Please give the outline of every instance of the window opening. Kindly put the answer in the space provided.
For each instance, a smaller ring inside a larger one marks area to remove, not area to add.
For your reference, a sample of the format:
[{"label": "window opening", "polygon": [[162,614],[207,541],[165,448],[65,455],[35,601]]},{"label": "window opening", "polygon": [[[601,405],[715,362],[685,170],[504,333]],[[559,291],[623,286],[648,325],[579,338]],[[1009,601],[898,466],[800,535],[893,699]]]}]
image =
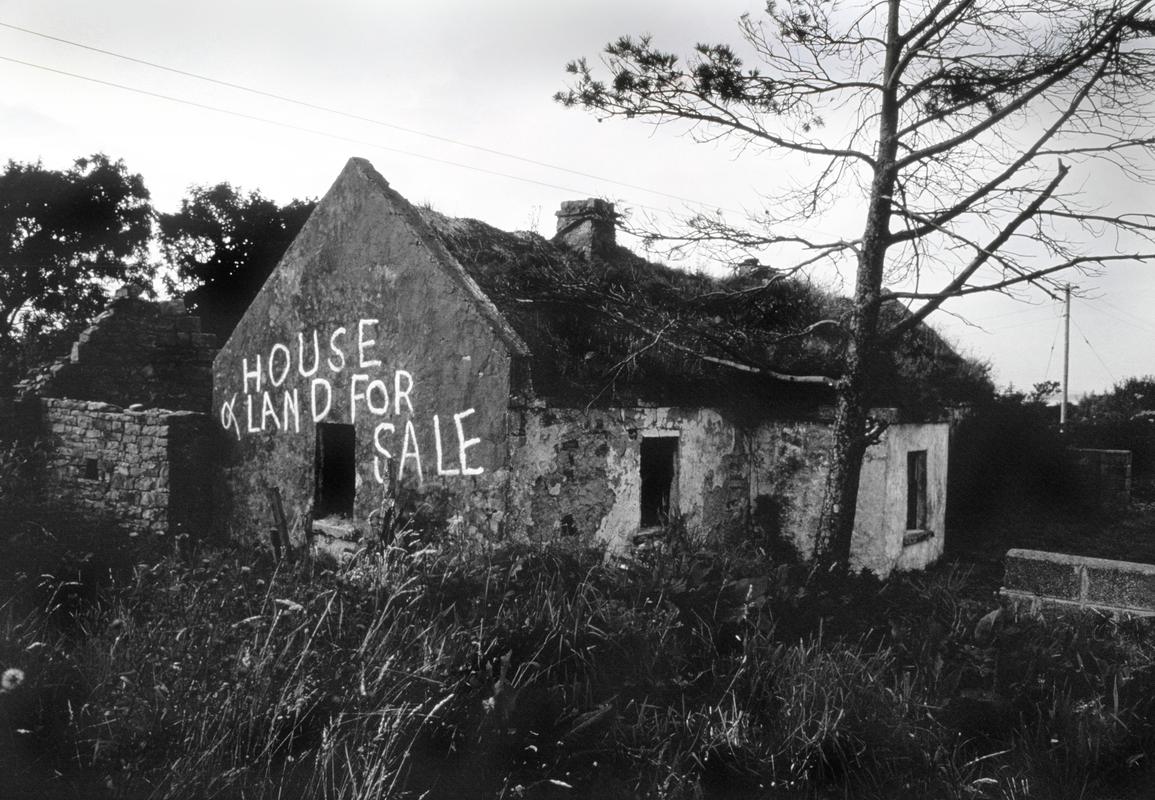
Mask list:
[{"label": "window opening", "polygon": [[97,458],[86,458],[84,476],[88,480],[99,480],[99,463]]},{"label": "window opening", "polygon": [[356,478],[355,453],[355,430],[353,424],[319,423],[317,427],[317,438],[315,471],[316,477],[315,517],[320,518],[335,516],[352,517]]},{"label": "window opening", "polygon": [[641,526],[646,527],[661,525],[669,519],[678,445],[678,437],[674,436],[642,437],[641,444]]},{"label": "window opening", "polygon": [[927,526],[927,452],[924,450],[907,452],[907,514],[906,529],[911,530],[925,530]]}]

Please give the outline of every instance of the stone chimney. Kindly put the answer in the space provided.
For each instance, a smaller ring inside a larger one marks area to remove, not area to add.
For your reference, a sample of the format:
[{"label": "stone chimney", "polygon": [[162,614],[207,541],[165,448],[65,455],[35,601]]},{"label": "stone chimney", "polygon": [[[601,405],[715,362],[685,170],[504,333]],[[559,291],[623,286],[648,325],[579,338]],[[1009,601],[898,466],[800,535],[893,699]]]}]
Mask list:
[{"label": "stone chimney", "polygon": [[564,201],[556,214],[558,221],[554,241],[582,254],[587,258],[598,257],[608,257],[615,248],[615,223],[616,217],[613,204],[604,200],[592,198],[582,200]]}]

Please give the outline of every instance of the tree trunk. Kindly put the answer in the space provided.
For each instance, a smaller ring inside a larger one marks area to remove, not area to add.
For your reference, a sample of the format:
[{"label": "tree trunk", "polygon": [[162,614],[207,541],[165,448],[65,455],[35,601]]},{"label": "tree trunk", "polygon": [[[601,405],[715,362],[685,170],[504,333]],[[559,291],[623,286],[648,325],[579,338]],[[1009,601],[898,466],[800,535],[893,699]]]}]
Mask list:
[{"label": "tree trunk", "polygon": [[864,433],[867,411],[859,382],[853,388],[847,385],[840,389],[837,402],[833,444],[814,556],[833,565],[849,565],[861,466],[865,453],[865,440]]},{"label": "tree trunk", "polygon": [[[870,402],[869,379],[878,348],[877,339],[882,271],[885,254],[882,237],[877,235],[866,239],[860,255],[851,329],[845,357],[843,376],[839,381],[832,451],[816,545],[815,557],[842,567],[849,565],[859,485],[859,476],[866,449],[866,425]],[[878,231],[878,220],[872,212],[867,232]]]},{"label": "tree trunk", "polygon": [[853,307],[842,377],[839,381],[831,460],[815,545],[815,557],[834,566],[845,568],[849,565],[859,486],[859,476],[866,449],[866,422],[869,410],[871,367],[877,356],[881,288],[887,250],[890,244],[891,197],[897,181],[898,109],[895,72],[902,46],[898,30],[898,0],[889,0],[886,58],[883,73],[879,139],[864,231],[858,258]]}]

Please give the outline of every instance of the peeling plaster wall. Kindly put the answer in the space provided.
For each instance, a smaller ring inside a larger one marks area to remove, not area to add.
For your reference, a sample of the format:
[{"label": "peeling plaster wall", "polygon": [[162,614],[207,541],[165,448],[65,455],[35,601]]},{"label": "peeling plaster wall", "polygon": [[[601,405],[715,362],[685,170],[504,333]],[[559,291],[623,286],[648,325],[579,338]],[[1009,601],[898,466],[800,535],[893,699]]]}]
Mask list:
[{"label": "peeling plaster wall", "polygon": [[[709,409],[643,408],[592,410],[538,408],[511,413],[510,429],[516,433],[511,460],[510,527],[538,540],[571,536],[586,542],[603,542],[618,550],[628,549],[641,524],[641,443],[647,436],[679,436],[675,486],[670,505],[690,531],[721,543],[732,536],[758,534],[787,541],[804,559],[812,554],[825,484],[832,433],[829,424],[810,421],[770,421],[750,432],[737,427]],[[948,425],[898,425],[888,428],[882,442],[869,448],[862,475],[853,552],[853,566],[886,575],[895,569],[920,569],[942,555],[945,512]],[[934,535],[925,541],[904,546],[907,494],[907,452],[927,450],[927,527]]]},{"label": "peeling plaster wall", "polygon": [[[856,569],[868,569],[881,576],[889,575],[891,571],[923,569],[941,557],[944,549],[949,429],[948,423],[891,425],[883,435],[883,441],[869,448],[861,473],[855,535],[852,551],[852,563]],[[926,500],[926,531],[933,535],[923,541],[904,546],[903,541],[906,534],[908,477],[907,472],[907,454],[913,451],[927,451]]]},{"label": "peeling plaster wall", "polygon": [[774,421],[761,424],[752,435],[752,466],[750,492],[755,521],[770,533],[776,533],[792,545],[800,556],[808,559],[812,554],[825,485],[832,434],[829,424],[807,421]]},{"label": "peeling plaster wall", "polygon": [[[867,449],[860,478],[851,563],[855,569],[868,569],[883,577],[895,570],[923,569],[941,556],[944,544],[949,424],[894,424],[887,429],[881,442]],[[818,527],[832,441],[832,428],[829,424],[813,422],[773,422],[760,425],[755,434],[751,495],[756,521],[760,507],[777,515],[778,530],[805,557],[811,557]],[[907,499],[907,452],[927,450],[927,528],[934,536],[924,541],[904,547]]]},{"label": "peeling plaster wall", "polygon": [[279,493],[292,539],[302,541],[313,517],[316,482],[317,422],[354,425],[356,482],[352,521],[364,529],[371,515],[395,505],[404,513],[427,505],[430,515],[466,532],[499,535],[503,532],[512,362],[523,345],[408,204],[367,163],[353,159],[326,194],[214,362],[214,412],[227,439],[221,483],[222,534],[245,541],[264,536],[274,521],[268,489]]},{"label": "peeling plaster wall", "polygon": [[619,551],[628,547],[639,530],[641,515],[641,441],[648,436],[677,436],[679,440],[670,510],[684,521],[688,529],[715,537],[724,536],[739,527],[745,517],[747,488],[744,446],[737,430],[713,410],[704,409],[646,408],[591,410],[539,408],[513,412],[515,436],[511,465],[511,522],[517,530],[537,539],[573,536],[589,542],[600,541]]}]

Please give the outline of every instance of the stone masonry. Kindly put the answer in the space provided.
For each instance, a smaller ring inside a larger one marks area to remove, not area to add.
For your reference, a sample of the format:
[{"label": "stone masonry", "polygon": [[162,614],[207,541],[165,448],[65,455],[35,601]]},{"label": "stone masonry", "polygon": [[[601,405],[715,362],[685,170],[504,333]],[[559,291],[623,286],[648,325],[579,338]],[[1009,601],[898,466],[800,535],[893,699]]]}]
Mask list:
[{"label": "stone masonry", "polygon": [[615,238],[616,215],[613,204],[603,200],[590,198],[583,200],[563,201],[557,214],[557,230],[554,240],[589,258],[605,258],[611,255],[616,245]]},{"label": "stone masonry", "polygon": [[211,529],[212,487],[217,430],[206,413],[211,402],[214,336],[201,333],[199,319],[186,313],[181,301],[151,302],[140,298],[140,291],[125,287],[118,291],[112,304],[80,336],[69,355],[20,383],[6,417],[15,439],[39,440],[47,456],[37,501],[43,508],[98,516],[134,533],[199,535]]},{"label": "stone masonry", "polygon": [[207,527],[209,511],[210,462],[206,458],[206,442],[211,442],[213,433],[207,417],[192,412],[155,409],[126,411],[106,403],[65,399],[43,398],[41,431],[50,448],[41,501],[47,506],[115,519],[123,528],[134,533],[195,533],[198,525]]}]

